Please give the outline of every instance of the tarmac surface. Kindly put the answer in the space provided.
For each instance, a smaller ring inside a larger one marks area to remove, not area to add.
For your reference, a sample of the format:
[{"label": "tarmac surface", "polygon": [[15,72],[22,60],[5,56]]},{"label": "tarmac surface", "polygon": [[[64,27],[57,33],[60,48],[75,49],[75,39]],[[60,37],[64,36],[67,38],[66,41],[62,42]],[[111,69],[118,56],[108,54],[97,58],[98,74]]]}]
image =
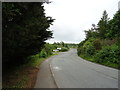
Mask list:
[{"label": "tarmac surface", "polygon": [[81,58],[77,55],[77,50],[75,49],[71,49],[67,52],[61,52],[57,55],[51,57],[46,60],[40,65],[40,69],[38,73],[37,80],[34,88],[118,88],[118,71],[119,70],[108,67],[94,63],[88,61]]},{"label": "tarmac surface", "polygon": [[53,74],[53,76],[58,87],[59,88],[118,88],[118,71],[119,70],[115,69],[101,65],[97,64],[84,60],[77,55],[77,50],[75,49],[70,49],[70,51],[61,53],[53,58],[50,64],[51,69]]}]

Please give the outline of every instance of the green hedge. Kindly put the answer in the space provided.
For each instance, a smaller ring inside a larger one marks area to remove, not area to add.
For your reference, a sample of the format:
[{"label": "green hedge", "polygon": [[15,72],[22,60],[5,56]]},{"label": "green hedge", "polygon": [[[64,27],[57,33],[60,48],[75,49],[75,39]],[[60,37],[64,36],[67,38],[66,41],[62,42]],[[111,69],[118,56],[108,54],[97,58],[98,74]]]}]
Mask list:
[{"label": "green hedge", "polygon": [[47,56],[52,55],[52,51],[53,45],[46,43],[41,51],[40,50],[39,57],[44,58],[49,57]]},{"label": "green hedge", "polygon": [[68,48],[62,47],[61,50],[61,52],[64,52],[70,50]]},{"label": "green hedge", "polygon": [[106,46],[101,49],[97,54],[96,52],[95,58],[96,62],[101,63],[105,63],[109,62],[118,64],[119,62],[120,49],[119,48],[117,45],[112,45],[110,46]]}]

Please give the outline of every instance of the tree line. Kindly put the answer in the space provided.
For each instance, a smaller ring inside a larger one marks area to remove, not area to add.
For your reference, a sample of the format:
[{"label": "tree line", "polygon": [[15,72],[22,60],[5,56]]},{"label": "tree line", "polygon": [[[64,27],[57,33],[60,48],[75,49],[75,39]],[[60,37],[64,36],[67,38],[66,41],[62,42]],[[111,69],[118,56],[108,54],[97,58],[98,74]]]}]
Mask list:
[{"label": "tree line", "polygon": [[51,30],[49,30],[50,24],[51,26],[54,21],[53,17],[45,16],[44,7],[42,2],[7,2],[3,2],[2,5],[2,59],[3,67],[6,66],[12,66],[24,63],[27,59],[26,58],[31,55],[34,55],[41,51],[45,43],[45,40],[52,38],[52,34],[53,34]]},{"label": "tree line", "polygon": [[113,67],[118,68],[119,64],[120,56],[119,58],[120,52],[120,46],[119,48],[120,44],[120,10],[117,11],[114,15],[112,19],[109,18],[106,9],[103,13],[102,17],[101,18],[98,22],[97,25],[93,24],[92,23],[92,28],[88,30],[85,30],[86,38],[86,39],[79,43],[78,46],[78,55],[88,60],[102,64]]}]

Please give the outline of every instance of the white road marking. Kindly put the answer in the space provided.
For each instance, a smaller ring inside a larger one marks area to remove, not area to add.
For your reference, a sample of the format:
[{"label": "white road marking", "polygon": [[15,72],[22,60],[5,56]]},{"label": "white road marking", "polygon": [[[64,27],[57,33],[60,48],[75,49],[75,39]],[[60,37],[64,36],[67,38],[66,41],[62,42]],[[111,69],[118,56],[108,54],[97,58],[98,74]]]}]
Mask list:
[{"label": "white road marking", "polygon": [[55,66],[55,67],[52,68],[57,71],[62,70],[60,67]]}]

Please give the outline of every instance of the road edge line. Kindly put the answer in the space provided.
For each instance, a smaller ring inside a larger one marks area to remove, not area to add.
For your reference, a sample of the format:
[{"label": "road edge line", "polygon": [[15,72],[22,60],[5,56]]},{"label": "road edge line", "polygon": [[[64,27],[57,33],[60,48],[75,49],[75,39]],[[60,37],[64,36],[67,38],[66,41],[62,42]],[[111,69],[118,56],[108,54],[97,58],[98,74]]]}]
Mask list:
[{"label": "road edge line", "polygon": [[55,79],[55,76],[52,70],[52,67],[50,63],[51,63],[50,61],[49,65],[52,76],[54,80],[54,82],[58,89],[59,88],[60,88],[57,83]]}]

